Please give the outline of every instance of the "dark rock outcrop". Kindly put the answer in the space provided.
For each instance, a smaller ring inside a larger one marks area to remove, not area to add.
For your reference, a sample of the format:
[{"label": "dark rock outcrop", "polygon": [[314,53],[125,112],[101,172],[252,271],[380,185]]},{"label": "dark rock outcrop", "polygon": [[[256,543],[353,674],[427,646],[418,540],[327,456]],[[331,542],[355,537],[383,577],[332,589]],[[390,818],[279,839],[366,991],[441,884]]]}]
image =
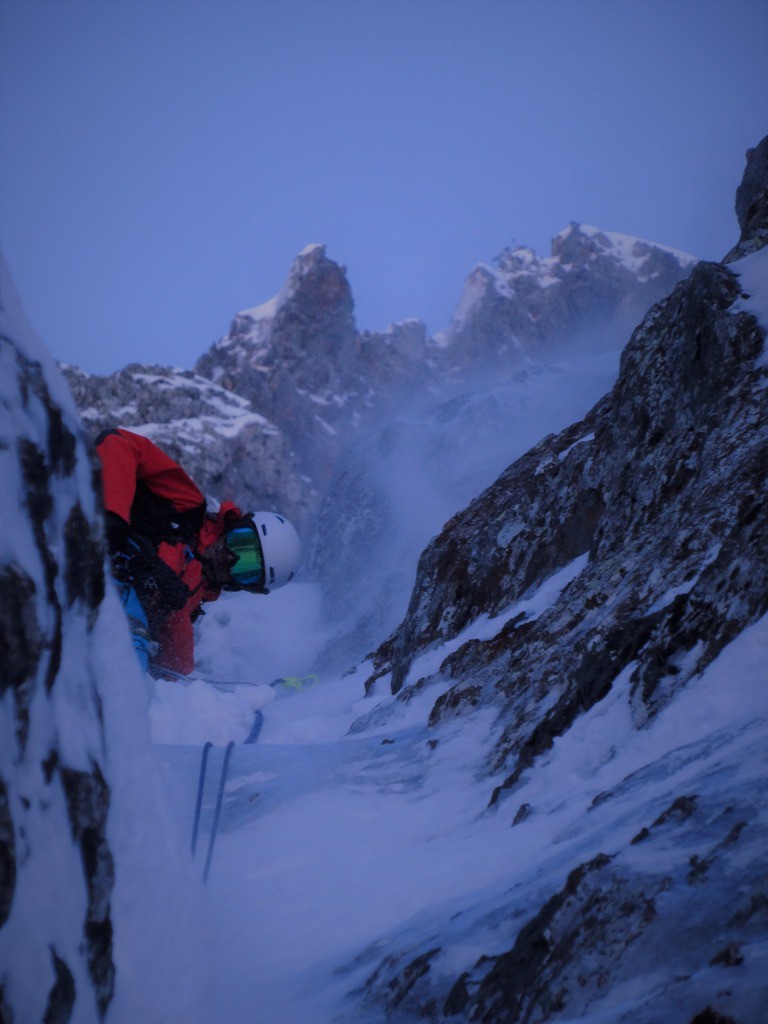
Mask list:
[{"label": "dark rock outcrop", "polygon": [[[669,816],[663,828],[657,824],[645,857],[639,859],[629,848],[596,854],[570,870],[562,885],[522,924],[510,923],[515,937],[506,951],[480,956],[457,976],[451,969],[451,922],[445,921],[422,940],[390,953],[369,976],[359,992],[370,1024],[404,1024],[421,1019],[437,1024],[472,1021],[478,1024],[526,1024],[583,1019],[615,1019],[640,1024],[670,1019],[672,1008],[681,1019],[695,1019],[699,1007],[708,1005],[709,1020],[759,1020],[762,998],[760,982],[742,973],[730,981],[719,972],[738,972],[744,963],[738,942],[760,943],[766,923],[765,913],[751,908],[763,900],[760,862],[754,855],[766,833],[753,806],[749,826],[736,819],[741,810],[731,806],[724,811],[713,801],[689,814]],[[728,855],[733,852],[745,854],[737,897],[728,889]],[[706,872],[693,873],[685,850],[705,843],[706,853],[694,863],[707,862]],[[748,852],[739,849],[740,836],[745,828],[760,829]],[[726,1012],[736,1004],[747,1017]],[[441,930],[445,949],[433,944]],[[625,998],[615,999],[616,990],[626,992]]]},{"label": "dark rock outcrop", "polygon": [[328,473],[332,454],[340,442],[338,426],[347,406],[360,403],[359,382],[348,369],[356,363],[357,332],[354,324],[352,295],[343,268],[326,258],[323,246],[310,246],[296,258],[283,291],[265,307],[237,314],[228,334],[199,359],[195,371],[246,397],[268,418],[281,425],[291,446],[300,453],[304,470],[314,465],[315,480]]},{"label": "dark rock outcrop", "polygon": [[747,165],[744,176],[736,195],[736,211],[741,231],[739,242],[725,258],[725,262],[732,262],[764,247],[768,242],[768,136],[747,153]]},{"label": "dark rock outcrop", "polygon": [[[631,664],[637,721],[644,721],[718,654],[738,632],[768,609],[768,525],[767,516],[768,418],[763,397],[767,369],[757,363],[766,335],[754,316],[739,309],[739,278],[719,264],[702,264],[638,326],[625,350],[617,385],[581,422],[544,441],[503,473],[496,483],[453,520],[423,555],[406,620],[377,655],[375,677],[392,672],[392,691],[398,693],[419,653],[456,637],[483,613],[494,617],[535,592],[549,577],[584,555],[589,561],[556,602],[536,619],[512,617],[492,640],[456,651],[441,669],[444,676],[460,680],[436,705],[431,719],[436,723],[460,710],[465,700],[479,701],[475,688],[482,681],[482,701],[499,702],[505,723],[493,763],[511,765],[508,786],[586,709],[604,696],[620,673]],[[471,696],[462,682],[471,666],[474,685]]]}]

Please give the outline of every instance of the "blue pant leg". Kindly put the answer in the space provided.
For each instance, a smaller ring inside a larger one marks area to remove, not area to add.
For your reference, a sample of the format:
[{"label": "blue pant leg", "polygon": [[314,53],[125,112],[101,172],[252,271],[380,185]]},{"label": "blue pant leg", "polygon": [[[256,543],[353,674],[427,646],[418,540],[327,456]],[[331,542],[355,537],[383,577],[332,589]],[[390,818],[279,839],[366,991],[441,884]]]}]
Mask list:
[{"label": "blue pant leg", "polygon": [[151,638],[147,616],[133,587],[123,584],[120,588],[121,601],[128,618],[134,648],[143,671],[148,672],[150,657],[156,646]]}]

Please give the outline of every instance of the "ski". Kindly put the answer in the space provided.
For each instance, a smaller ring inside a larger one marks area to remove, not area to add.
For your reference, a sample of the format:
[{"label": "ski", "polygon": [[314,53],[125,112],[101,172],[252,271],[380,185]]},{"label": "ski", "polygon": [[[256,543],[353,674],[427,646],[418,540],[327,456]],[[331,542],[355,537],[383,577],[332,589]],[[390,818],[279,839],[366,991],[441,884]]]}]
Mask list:
[{"label": "ski", "polygon": [[[314,683],[317,677],[313,674],[302,677],[280,677],[267,684],[262,684],[250,681],[223,681],[179,673],[171,670],[163,669],[157,671],[182,683],[203,682],[225,692],[234,692],[235,687],[242,686],[256,687],[265,685],[288,692],[297,692]],[[207,883],[211,865],[223,802],[224,792],[229,770],[229,762],[236,742],[230,740],[225,750],[220,776],[213,819],[203,873],[203,883]],[[203,745],[192,829],[191,852],[193,860],[196,854],[209,756],[213,743],[208,741]],[[257,709],[249,732],[243,743],[247,745],[255,744],[258,740],[264,724],[264,716],[261,710]]]},{"label": "ski", "polygon": [[227,776],[230,758],[235,745],[234,741],[230,741],[227,745],[222,766],[218,790],[213,823],[209,839],[208,849],[203,874],[203,884],[207,883],[210,869],[223,801],[224,790]]},{"label": "ski", "polygon": [[213,744],[209,741],[204,744],[202,755],[199,777],[193,825],[191,845],[191,853],[193,858],[195,857],[199,827],[202,806],[204,785],[206,776],[208,755]]},{"label": "ski", "polygon": [[[230,759],[235,745],[234,741],[230,741],[225,750],[219,780],[214,814],[203,873],[203,884],[207,883],[210,871],[223,803],[224,792],[227,779]],[[196,850],[202,806],[204,786],[206,777],[208,756],[213,743],[207,741],[203,748],[193,828],[191,850],[194,859]]]}]

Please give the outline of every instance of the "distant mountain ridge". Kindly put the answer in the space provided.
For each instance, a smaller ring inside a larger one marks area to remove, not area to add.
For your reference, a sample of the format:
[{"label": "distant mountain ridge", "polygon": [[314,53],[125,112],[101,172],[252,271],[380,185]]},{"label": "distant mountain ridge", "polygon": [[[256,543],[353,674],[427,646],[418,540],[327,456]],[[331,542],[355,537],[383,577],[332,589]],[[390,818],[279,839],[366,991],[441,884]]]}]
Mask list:
[{"label": "distant mountain ridge", "polygon": [[278,506],[302,525],[308,523],[339,469],[341,454],[358,434],[416,397],[442,394],[488,365],[502,378],[541,358],[570,335],[640,314],[690,271],[695,259],[654,244],[573,224],[555,239],[551,257],[541,259],[528,248],[504,250],[494,270],[482,264],[470,274],[452,321],[445,330],[430,338],[422,321],[412,317],[379,332],[359,331],[355,322],[353,296],[344,268],[328,258],[323,245],[309,245],[296,257],[282,291],[270,301],[236,314],[228,331],[196,363],[193,371],[131,365],[111,376],[91,376],[73,367],[63,367],[84,421],[95,431],[116,423],[146,433],[180,459],[209,495],[219,499],[235,494],[243,504]]}]

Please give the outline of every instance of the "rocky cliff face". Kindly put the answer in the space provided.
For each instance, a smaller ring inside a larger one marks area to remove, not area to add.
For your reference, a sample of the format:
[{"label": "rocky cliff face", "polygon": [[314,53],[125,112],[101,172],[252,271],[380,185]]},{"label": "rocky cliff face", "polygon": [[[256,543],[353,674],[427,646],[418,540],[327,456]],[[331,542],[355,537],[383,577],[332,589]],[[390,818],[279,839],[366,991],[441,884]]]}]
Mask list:
[{"label": "rocky cliff face", "polygon": [[762,249],[768,242],[768,197],[766,193],[768,178],[768,136],[747,153],[747,167],[736,196],[736,211],[741,229],[741,234],[738,244],[726,257],[725,262],[730,262]]},{"label": "rocky cliff face", "polygon": [[326,259],[323,246],[310,246],[296,259],[282,293],[265,305],[237,315],[228,334],[197,362],[196,371],[248,398],[263,413],[284,427],[290,444],[300,452],[305,467],[315,464],[316,478],[323,479],[340,439],[340,420],[360,404],[362,383],[348,368],[355,363],[356,334],[352,312],[352,297],[343,269]]},{"label": "rocky cliff face", "polygon": [[[623,354],[617,385],[579,422],[537,444],[451,522],[423,553],[406,619],[376,654],[369,688],[385,677],[401,704],[440,682],[430,719],[436,742],[450,723],[483,710],[496,718],[486,772],[498,780],[488,796],[494,814],[519,806],[515,825],[532,809],[509,801],[584,716],[618,690],[637,730],[649,728],[742,631],[768,612],[768,429],[765,297],[768,293],[765,235],[767,139],[751,154],[737,204],[741,225],[740,262],[701,265],[645,316]],[[413,948],[384,960],[366,986],[371,1005],[386,1008],[386,1020],[458,1019],[489,1024],[569,1019],[598,1004],[605,988],[656,974],[670,979],[662,991],[648,983],[648,1014],[630,1013],[627,1020],[676,1019],[700,1022],[730,1020],[702,1002],[708,990],[716,1003],[718,979],[702,980],[708,964],[676,947],[686,928],[712,936],[712,965],[738,961],[738,944],[766,933],[760,812],[755,789],[740,794],[724,788],[721,804],[681,792],[622,849],[573,866],[562,886],[531,915],[506,951],[492,948],[453,979],[436,984],[429,966],[442,949]],[[754,975],[743,978],[742,1022],[760,1018]],[[615,791],[596,796],[592,810],[643,784],[632,775]],[[560,595],[541,610],[533,598],[549,585]],[[654,854],[639,863],[633,848],[654,845]],[[737,894],[721,881],[730,870],[738,876]],[[670,828],[682,835],[677,848],[668,837]],[[687,841],[697,850],[686,864]],[[679,753],[681,763],[700,754]]]},{"label": "rocky cliff face", "polygon": [[[614,362],[604,356],[620,352],[633,325],[652,302],[667,293],[692,265],[690,258],[627,236],[610,235],[573,224],[554,240],[552,257],[540,259],[529,248],[504,251],[493,267],[482,265],[471,274],[451,325],[422,349],[419,335],[412,351],[419,372],[409,371],[414,387],[405,403],[391,376],[377,377],[377,393],[389,396],[388,414],[382,421],[371,417],[339,464],[339,470],[318,511],[313,571],[324,581],[327,608],[341,629],[328,654],[342,656],[356,646],[370,650],[395,625],[405,608],[412,581],[412,567],[424,545],[451,516],[542,435],[534,432],[543,409],[549,408],[548,422],[557,428],[575,420],[613,383]],[[581,358],[584,370],[577,393],[564,395],[558,388],[557,359]],[[366,601],[360,593],[378,589],[378,600]]]}]

